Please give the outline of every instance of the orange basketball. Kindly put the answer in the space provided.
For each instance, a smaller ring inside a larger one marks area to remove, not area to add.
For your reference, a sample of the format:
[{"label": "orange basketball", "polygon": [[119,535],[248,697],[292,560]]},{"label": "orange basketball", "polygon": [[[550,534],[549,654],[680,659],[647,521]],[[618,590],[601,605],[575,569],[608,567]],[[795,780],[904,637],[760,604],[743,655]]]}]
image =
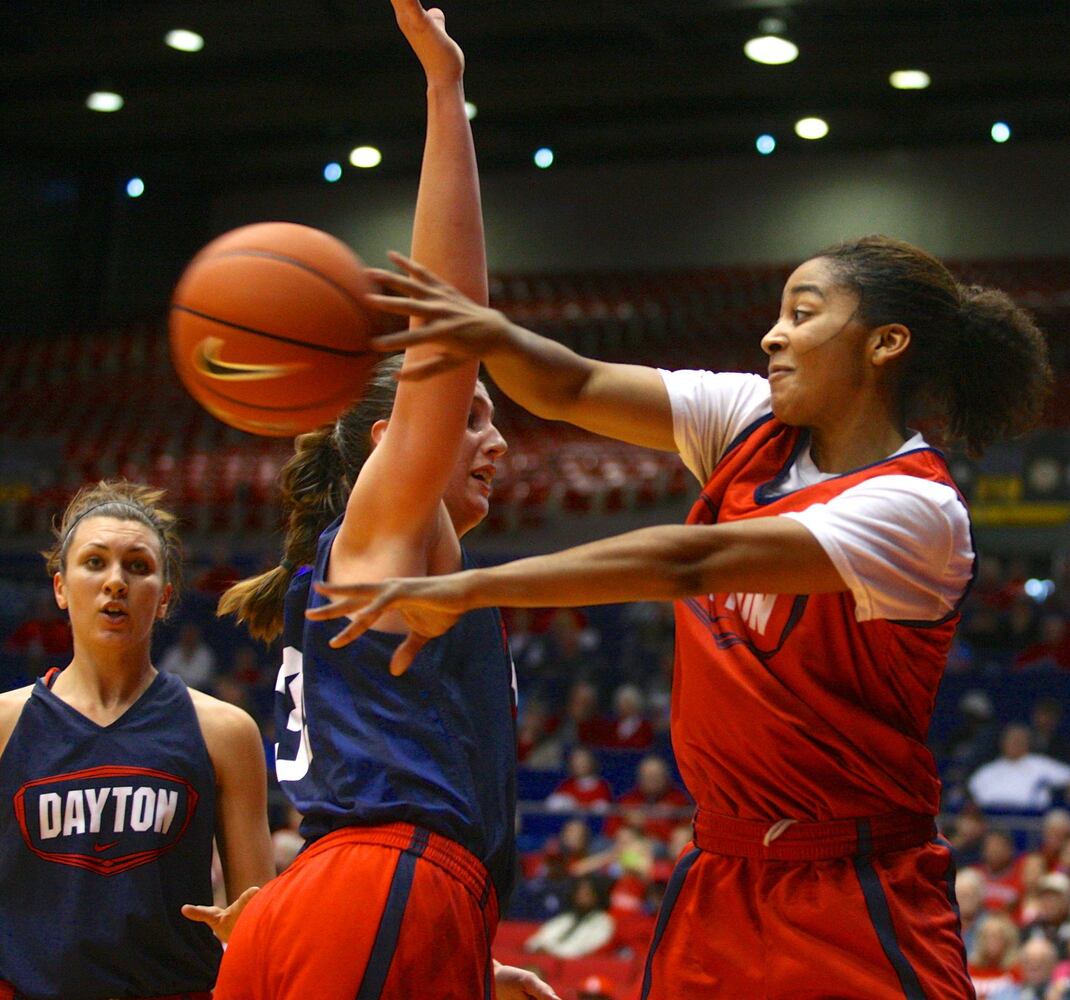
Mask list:
[{"label": "orange basketball", "polygon": [[377,355],[366,346],[376,324],[360,299],[371,287],[358,257],[342,242],[319,230],[291,223],[267,222],[235,229],[210,242],[188,265],[173,294],[170,313],[170,341],[174,365],[187,390],[213,415],[236,428],[259,435],[292,436],[331,421],[359,396]]}]

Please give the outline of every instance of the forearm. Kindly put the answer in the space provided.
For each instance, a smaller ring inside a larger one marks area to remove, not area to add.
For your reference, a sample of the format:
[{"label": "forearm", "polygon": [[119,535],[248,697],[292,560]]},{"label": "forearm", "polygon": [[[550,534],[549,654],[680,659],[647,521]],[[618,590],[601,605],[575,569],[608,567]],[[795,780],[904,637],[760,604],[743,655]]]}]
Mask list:
[{"label": "forearm", "polygon": [[646,528],[547,555],[532,557],[464,574],[464,602],[468,607],[503,606],[509,607],[576,606],[648,600],[662,601],[709,593],[809,593],[845,590],[844,582],[817,541],[803,526],[787,518],[769,517],[710,526],[671,525]]}]

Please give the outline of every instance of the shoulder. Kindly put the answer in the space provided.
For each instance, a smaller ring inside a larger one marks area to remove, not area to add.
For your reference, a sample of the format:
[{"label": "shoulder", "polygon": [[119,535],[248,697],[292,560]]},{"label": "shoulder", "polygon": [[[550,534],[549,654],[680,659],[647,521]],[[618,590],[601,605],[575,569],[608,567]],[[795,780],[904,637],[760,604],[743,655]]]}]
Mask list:
[{"label": "shoulder", "polygon": [[727,399],[744,400],[755,406],[768,404],[770,396],[768,381],[764,377],[751,373],[729,372],[717,372],[690,369],[674,370],[657,369],[674,405],[704,401],[715,401]]},{"label": "shoulder", "polygon": [[32,693],[34,685],[29,685],[24,687],[9,691],[0,693],[0,753],[1,755],[20,717],[22,710]]},{"label": "shoulder", "polygon": [[190,688],[189,693],[210,756],[218,774],[229,769],[232,763],[246,760],[250,754],[262,755],[262,744],[259,730],[256,723],[248,713],[236,706]]}]

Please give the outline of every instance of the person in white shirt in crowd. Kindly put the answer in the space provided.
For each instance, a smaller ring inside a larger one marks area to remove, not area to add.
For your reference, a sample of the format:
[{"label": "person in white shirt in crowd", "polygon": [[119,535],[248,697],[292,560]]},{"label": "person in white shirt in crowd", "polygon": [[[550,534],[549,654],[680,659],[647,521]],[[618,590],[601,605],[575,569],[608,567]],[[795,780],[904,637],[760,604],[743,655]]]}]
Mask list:
[{"label": "person in white shirt in crowd", "polygon": [[615,921],[607,911],[608,903],[605,892],[593,877],[580,877],[575,884],[568,909],[545,923],[524,944],[524,950],[535,953],[546,953],[562,959],[580,958],[597,952],[611,941],[615,930]]},{"label": "person in white shirt in crowd", "polygon": [[1030,752],[1030,730],[1026,725],[1010,724],[1002,732],[999,757],[978,769],[969,780],[968,786],[971,797],[981,808],[1017,809],[1028,812],[1039,812],[1052,806],[1052,790],[1065,788],[1070,782],[1070,766],[1045,755]]},{"label": "person in white shirt in crowd", "polygon": [[966,868],[957,872],[955,880],[955,895],[958,905],[963,943],[968,955],[973,949],[980,921],[984,913],[985,881],[980,872],[973,868]]},{"label": "person in white shirt in crowd", "polygon": [[177,642],[165,650],[159,665],[159,670],[179,676],[190,687],[204,691],[210,684],[215,672],[216,657],[212,650],[202,639],[201,631],[195,623],[187,622],[182,625]]}]

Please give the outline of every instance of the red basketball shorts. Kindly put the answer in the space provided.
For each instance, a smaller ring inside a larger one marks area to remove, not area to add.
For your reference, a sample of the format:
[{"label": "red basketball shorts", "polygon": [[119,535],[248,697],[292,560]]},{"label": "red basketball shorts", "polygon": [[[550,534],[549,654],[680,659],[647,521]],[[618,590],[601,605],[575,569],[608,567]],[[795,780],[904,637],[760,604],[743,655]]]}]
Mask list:
[{"label": "red basketball shorts", "polygon": [[498,922],[497,903],[493,885],[480,861],[453,841],[401,823],[367,828],[350,827],[330,833],[304,851],[291,867],[258,892],[240,917],[226,950],[215,990],[215,1000],[412,1000],[423,996],[444,1000],[492,1000],[494,995],[490,945]]},{"label": "red basketball shorts", "polygon": [[953,888],[954,868],[947,842],[937,839],[931,818],[896,815],[871,819],[790,825],[768,844],[769,825],[698,815],[694,842],[680,857],[669,884],[648,955],[641,1000],[974,1000],[975,994],[967,973]]}]

